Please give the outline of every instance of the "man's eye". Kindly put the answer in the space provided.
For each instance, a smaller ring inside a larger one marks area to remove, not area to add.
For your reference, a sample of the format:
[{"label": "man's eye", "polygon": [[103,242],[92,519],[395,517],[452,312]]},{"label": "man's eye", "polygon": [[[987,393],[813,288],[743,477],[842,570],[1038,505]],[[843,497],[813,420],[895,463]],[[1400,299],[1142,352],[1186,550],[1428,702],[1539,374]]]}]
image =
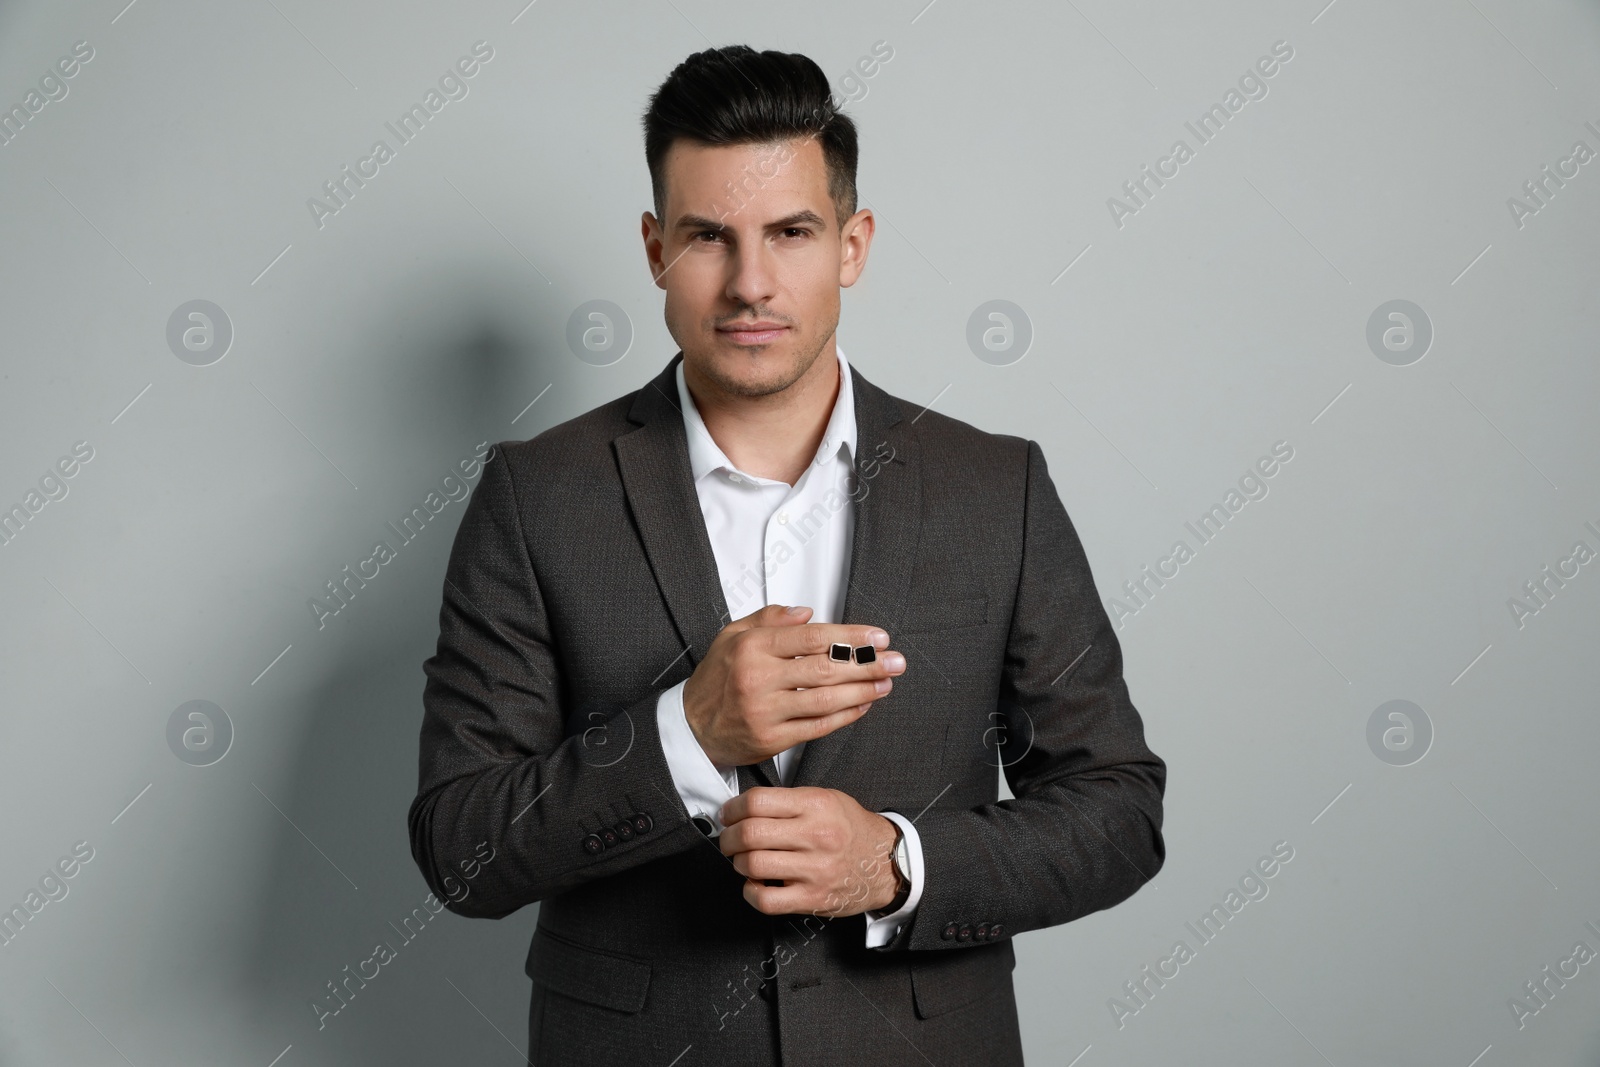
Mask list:
[{"label": "man's eye", "polygon": [[793,227],[787,228],[783,231],[785,237],[792,236],[804,237],[809,235],[809,231],[802,228]]},{"label": "man's eye", "polygon": [[713,240],[721,240],[722,236],[718,231],[699,231],[695,236],[696,239],[709,238]]}]

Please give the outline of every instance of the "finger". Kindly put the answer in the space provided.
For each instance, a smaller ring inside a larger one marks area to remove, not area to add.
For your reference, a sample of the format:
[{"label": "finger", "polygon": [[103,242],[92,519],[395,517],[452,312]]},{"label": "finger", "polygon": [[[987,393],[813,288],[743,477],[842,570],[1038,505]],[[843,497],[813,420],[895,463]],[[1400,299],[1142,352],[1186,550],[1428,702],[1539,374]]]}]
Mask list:
[{"label": "finger", "polygon": [[809,913],[813,910],[808,903],[815,896],[815,890],[804,884],[781,886],[767,886],[758,881],[746,880],[743,889],[743,897],[757,910],[768,915],[800,914]]},{"label": "finger", "polygon": [[853,648],[868,645],[880,650],[888,648],[889,634],[881,628],[859,624],[810,623],[800,626],[773,628],[766,634],[768,650],[771,654],[785,658],[827,652],[833,643],[849,644]]},{"label": "finger", "polygon": [[786,818],[798,815],[803,809],[805,787],[752,786],[725,802],[722,808],[721,817],[724,826],[732,830],[740,822],[754,817],[769,818]]},{"label": "finger", "polygon": [[801,740],[810,741],[824,737],[864,716],[873,702],[869,701],[863,704],[819,717],[790,720],[801,733]]},{"label": "finger", "polygon": [[749,849],[744,842],[744,835],[737,825],[725,825],[723,831],[714,839],[714,843],[725,856],[730,858]]},{"label": "finger", "polygon": [[778,739],[776,743],[791,747],[796,744],[815,741],[851,724],[865,715],[870,706],[869,702],[822,716],[801,716],[789,719],[771,728],[772,734]]},{"label": "finger", "polygon": [[772,688],[786,690],[819,688],[844,682],[869,681],[887,677],[896,677],[904,673],[907,666],[905,656],[897,650],[878,651],[872,662],[858,663],[852,660],[834,660],[827,651],[795,657],[779,657],[770,666],[767,672]]},{"label": "finger", "polygon": [[718,846],[725,856],[732,858],[740,855],[767,850],[792,851],[791,845],[797,845],[801,842],[797,835],[785,830],[785,824],[796,821],[789,819],[748,818],[726,827],[717,840]]},{"label": "finger", "polygon": [[784,882],[800,880],[807,875],[806,863],[798,853],[782,850],[759,849],[739,853],[732,857],[732,866],[752,881],[765,882],[777,881]]},{"label": "finger", "polygon": [[800,713],[775,719],[769,726],[767,733],[774,745],[781,746],[780,750],[789,748],[799,743],[813,741],[824,737],[864,716],[873,704],[871,699],[860,704],[821,714]]},{"label": "finger", "polygon": [[[830,716],[884,698],[893,690],[893,679],[885,678],[844,682],[796,690],[784,690],[771,695],[771,705],[779,726],[786,726],[793,721]],[[807,736],[803,731],[811,727],[802,726],[801,736]]]},{"label": "finger", "polygon": [[804,625],[806,619],[810,618],[812,610],[809,606],[788,606],[780,604],[771,604],[725,625],[720,632],[734,633],[758,627],[791,627]]}]

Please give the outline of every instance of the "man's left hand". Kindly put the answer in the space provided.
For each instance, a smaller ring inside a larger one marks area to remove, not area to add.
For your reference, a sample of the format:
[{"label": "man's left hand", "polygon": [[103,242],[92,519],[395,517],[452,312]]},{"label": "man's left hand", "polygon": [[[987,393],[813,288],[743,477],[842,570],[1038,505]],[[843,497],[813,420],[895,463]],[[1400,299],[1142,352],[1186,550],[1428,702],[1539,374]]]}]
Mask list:
[{"label": "man's left hand", "polygon": [[[774,915],[807,913],[839,918],[885,907],[895,897],[899,883],[891,857],[899,830],[888,818],[863,808],[854,798],[838,790],[819,787],[751,787],[724,804],[721,817],[725,827],[719,838],[721,849],[746,878],[743,897],[760,912]],[[782,885],[767,885],[768,880],[781,880]]]}]

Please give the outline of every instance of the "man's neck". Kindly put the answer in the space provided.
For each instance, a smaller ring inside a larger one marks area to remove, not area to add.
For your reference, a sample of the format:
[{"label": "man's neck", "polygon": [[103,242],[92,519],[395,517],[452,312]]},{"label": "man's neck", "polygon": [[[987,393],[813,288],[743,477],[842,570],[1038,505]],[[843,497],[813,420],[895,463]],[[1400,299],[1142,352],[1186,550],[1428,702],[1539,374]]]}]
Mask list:
[{"label": "man's neck", "polygon": [[832,414],[842,381],[835,341],[830,337],[808,371],[783,391],[762,397],[748,397],[728,394],[697,378],[688,364],[684,365],[685,384],[709,434],[728,459],[740,470],[759,477],[775,479],[794,485],[814,458]]}]

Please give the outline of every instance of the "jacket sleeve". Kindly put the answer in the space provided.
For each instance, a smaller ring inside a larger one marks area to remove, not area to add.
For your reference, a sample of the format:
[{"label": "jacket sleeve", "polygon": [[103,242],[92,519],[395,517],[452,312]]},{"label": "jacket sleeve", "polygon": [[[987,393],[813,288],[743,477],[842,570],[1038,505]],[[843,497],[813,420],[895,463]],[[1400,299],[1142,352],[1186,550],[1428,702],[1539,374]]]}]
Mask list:
[{"label": "jacket sleeve", "polygon": [[[918,818],[927,877],[915,918],[879,951],[954,949],[982,945],[1026,931],[1065,923],[1124,901],[1161,869],[1166,854],[1161,833],[1166,766],[1145,744],[1142,722],[1123,679],[1120,645],[1094,585],[1086,554],[1048,473],[1042,449],[1028,441],[1023,556],[998,698],[1007,722],[1007,739],[998,754],[1014,798],[965,809],[934,806]],[[986,932],[999,923],[998,938]]]},{"label": "jacket sleeve", "polygon": [[452,912],[497,919],[551,895],[690,847],[707,847],[677,794],[660,742],[655,706],[666,686],[642,694],[628,706],[582,709],[581,720],[567,730],[568,708],[546,609],[526,543],[509,459],[497,448],[466,508],[447,564],[436,653],[425,661],[418,792],[407,814],[412,854],[428,885]]}]

